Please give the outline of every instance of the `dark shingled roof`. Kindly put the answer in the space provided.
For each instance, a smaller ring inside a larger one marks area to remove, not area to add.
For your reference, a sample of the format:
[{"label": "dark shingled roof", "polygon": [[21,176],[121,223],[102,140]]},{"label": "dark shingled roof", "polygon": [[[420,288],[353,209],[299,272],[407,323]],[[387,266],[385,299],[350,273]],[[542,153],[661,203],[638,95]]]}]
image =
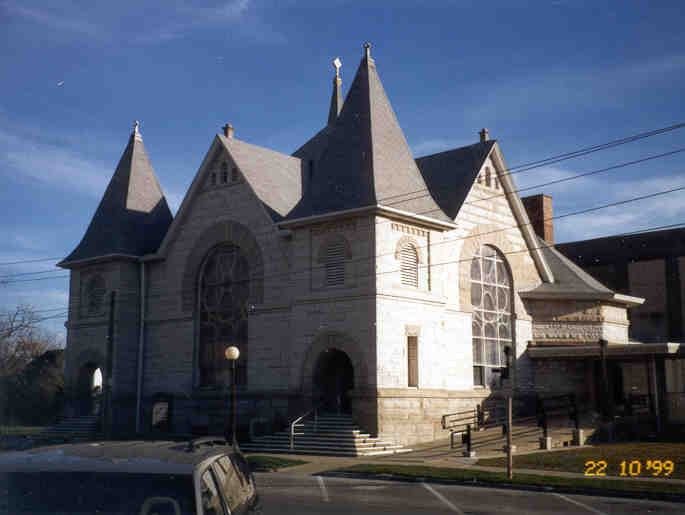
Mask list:
[{"label": "dark shingled roof", "polygon": [[611,297],[616,293],[599,282],[553,247],[537,236],[537,244],[552,271],[555,281],[554,283],[544,283],[534,289],[527,292],[520,292],[524,297],[526,293],[539,294],[553,294],[562,296],[581,297]]},{"label": "dark shingled roof", "polygon": [[496,140],[492,140],[472,145],[422,157],[416,159],[416,163],[432,196],[440,207],[451,219],[455,219],[475,181],[484,162],[494,145]]},{"label": "dark shingled roof", "polygon": [[114,254],[141,256],[157,250],[172,221],[172,215],[146,152],[140,134],[134,131],[102,199],[81,242],[72,253],[58,265],[63,266],[79,261]]},{"label": "dark shingled roof", "polygon": [[292,219],[379,204],[445,221],[452,221],[438,206],[431,196],[412,156],[377,73],[373,58],[363,57],[337,120],[329,131],[324,130],[294,154],[298,157],[312,154],[307,147],[323,150],[319,159],[315,161],[312,182],[307,194],[287,218]]},{"label": "dark shingled roof", "polygon": [[297,158],[235,139],[219,135],[220,140],[255,193],[265,206],[267,211],[274,221],[280,221],[292,209],[301,198],[302,194],[302,161]]}]

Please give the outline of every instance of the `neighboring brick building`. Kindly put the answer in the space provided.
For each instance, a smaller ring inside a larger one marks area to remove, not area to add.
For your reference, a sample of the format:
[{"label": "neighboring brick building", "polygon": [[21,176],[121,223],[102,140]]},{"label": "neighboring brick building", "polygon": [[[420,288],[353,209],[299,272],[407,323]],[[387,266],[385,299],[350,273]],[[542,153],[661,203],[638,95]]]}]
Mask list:
[{"label": "neighboring brick building", "polygon": [[136,128],[82,243],[60,265],[71,270],[66,373],[72,412],[86,411],[90,375],[100,367],[111,380],[111,426],[118,432],[149,428],[155,400],[167,399],[172,430],[221,430],[230,369],[223,355],[227,345],[238,345],[239,420],[287,421],[319,402],[349,410],[366,430],[405,444],[441,437],[440,416],[505,392],[512,380],[499,378],[511,347],[515,365],[512,375],[520,396],[536,391],[576,391],[590,403],[592,370],[577,360],[554,362],[573,373],[562,377],[546,364],[535,369],[529,346],[597,345],[600,338],[622,346],[628,343],[627,309],[642,300],[616,293],[595,280],[554,249],[539,243],[497,145],[483,129],[479,143],[414,160],[387,97],[367,47],[344,103],[336,70],[327,125],[290,156],[237,140],[230,124],[215,137],[173,221]]},{"label": "neighboring brick building", "polygon": [[[685,229],[679,228],[578,241],[557,245],[557,249],[600,281],[618,292],[646,298],[644,304],[632,307],[628,312],[630,323],[629,338],[634,341],[658,343],[684,343],[685,327],[685,280]],[[670,419],[685,422],[685,359],[668,359],[663,362],[662,385],[664,401],[663,409]],[[626,395],[631,392],[648,393],[648,375],[644,360],[622,362],[618,375],[617,396]]]}]

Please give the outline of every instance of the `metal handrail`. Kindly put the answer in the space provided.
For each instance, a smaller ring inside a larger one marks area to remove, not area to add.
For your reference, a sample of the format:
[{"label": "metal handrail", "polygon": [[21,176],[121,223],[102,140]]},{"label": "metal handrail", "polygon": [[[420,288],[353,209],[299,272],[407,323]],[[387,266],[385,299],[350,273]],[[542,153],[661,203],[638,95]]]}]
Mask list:
[{"label": "metal handrail", "polygon": [[290,450],[294,450],[294,446],[295,426],[301,421],[307,417],[313,412],[314,414],[314,429],[316,433],[318,426],[318,411],[321,405],[317,405],[309,410],[305,413],[290,423]]}]

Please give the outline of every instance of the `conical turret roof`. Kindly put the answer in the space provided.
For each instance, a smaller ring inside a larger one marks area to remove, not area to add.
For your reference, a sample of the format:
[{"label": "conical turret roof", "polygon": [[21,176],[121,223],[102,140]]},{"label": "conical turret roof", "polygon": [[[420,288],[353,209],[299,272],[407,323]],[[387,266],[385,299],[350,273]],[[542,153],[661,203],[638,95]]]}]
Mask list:
[{"label": "conical turret roof", "polygon": [[140,256],[156,251],[171,223],[173,218],[146,151],[136,122],[135,129],[131,135],[114,174],[82,240],[73,252],[58,265],[68,266],[77,262],[110,255]]},{"label": "conical turret roof", "polygon": [[367,44],[366,54],[362,59],[339,116],[329,128],[327,145],[315,166],[310,193],[310,203],[303,203],[290,214],[289,218],[321,214],[379,204],[446,221],[451,221],[434,201],[430,194],[413,158],[378,75]]}]

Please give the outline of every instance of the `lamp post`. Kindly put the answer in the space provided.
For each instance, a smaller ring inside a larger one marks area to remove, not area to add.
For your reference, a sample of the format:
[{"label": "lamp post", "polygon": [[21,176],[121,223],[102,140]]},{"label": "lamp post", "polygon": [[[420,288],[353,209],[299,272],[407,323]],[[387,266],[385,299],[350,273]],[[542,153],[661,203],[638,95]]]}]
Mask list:
[{"label": "lamp post", "polygon": [[225,352],[225,358],[232,362],[232,437],[232,443],[235,448],[236,442],[236,362],[239,357],[240,353],[239,349],[234,346],[229,346]]}]

